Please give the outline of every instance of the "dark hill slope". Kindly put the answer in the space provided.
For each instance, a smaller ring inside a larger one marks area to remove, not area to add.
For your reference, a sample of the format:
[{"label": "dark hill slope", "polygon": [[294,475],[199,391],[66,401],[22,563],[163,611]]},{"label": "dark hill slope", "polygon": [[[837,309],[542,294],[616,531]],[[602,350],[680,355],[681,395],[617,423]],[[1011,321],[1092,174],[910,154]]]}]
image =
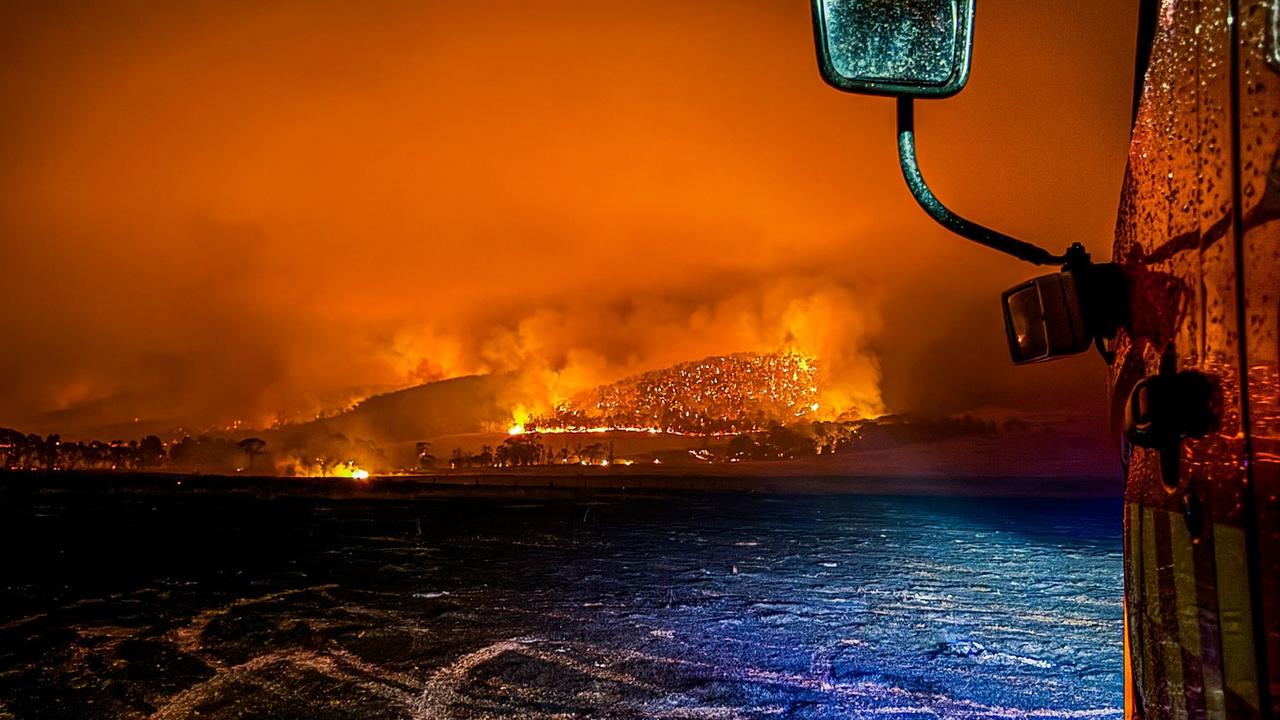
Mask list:
[{"label": "dark hill slope", "polygon": [[341,434],[353,439],[366,439],[382,445],[415,441],[431,436],[467,432],[477,432],[491,428],[507,419],[509,412],[499,401],[511,381],[510,375],[465,376],[369,397],[341,415],[278,428],[269,434],[277,447],[305,446],[310,438]]}]

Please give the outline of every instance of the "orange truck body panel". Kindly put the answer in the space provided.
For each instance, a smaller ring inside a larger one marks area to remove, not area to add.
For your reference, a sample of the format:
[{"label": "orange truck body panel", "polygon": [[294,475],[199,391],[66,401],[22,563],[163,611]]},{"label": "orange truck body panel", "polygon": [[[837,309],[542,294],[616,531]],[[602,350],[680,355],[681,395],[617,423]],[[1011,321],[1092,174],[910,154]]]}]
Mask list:
[{"label": "orange truck body panel", "polygon": [[1276,0],[1163,0],[1133,134],[1113,254],[1130,279],[1130,320],[1115,341],[1110,377],[1114,422],[1119,432],[1125,403],[1135,382],[1170,365],[1210,375],[1222,390],[1218,429],[1203,437],[1185,439],[1174,458],[1149,449],[1125,447],[1126,716],[1145,718],[1248,718],[1280,715],[1280,419],[1280,377],[1278,373],[1280,302],[1280,63],[1275,62]]}]

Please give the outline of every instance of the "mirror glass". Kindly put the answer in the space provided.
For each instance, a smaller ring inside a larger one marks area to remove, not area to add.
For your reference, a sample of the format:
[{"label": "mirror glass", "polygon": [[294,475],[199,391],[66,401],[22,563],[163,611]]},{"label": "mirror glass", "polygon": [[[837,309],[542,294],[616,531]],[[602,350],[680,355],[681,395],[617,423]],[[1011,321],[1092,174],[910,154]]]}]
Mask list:
[{"label": "mirror glass", "polygon": [[1084,351],[1089,347],[1092,339],[1085,327],[1078,291],[1076,276],[1071,272],[1061,272],[1035,278],[1012,288],[1002,295],[1006,329],[1012,358],[1015,364],[1019,364],[1049,360]]},{"label": "mirror glass", "polygon": [[967,81],[972,33],[973,0],[813,0],[816,41],[823,76],[831,84],[846,91],[918,97],[946,97],[959,91]]},{"label": "mirror glass", "polygon": [[1039,290],[1033,285],[1027,285],[1005,297],[1007,328],[1014,362],[1027,362],[1046,356],[1049,351]]}]

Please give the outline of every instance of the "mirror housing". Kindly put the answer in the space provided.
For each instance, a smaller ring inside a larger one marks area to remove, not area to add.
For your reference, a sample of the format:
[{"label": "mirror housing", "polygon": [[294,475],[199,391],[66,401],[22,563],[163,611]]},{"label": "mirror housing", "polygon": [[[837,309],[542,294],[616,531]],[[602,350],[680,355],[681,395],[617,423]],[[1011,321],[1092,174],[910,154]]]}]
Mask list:
[{"label": "mirror housing", "polygon": [[1081,264],[1075,268],[1031,279],[1003,292],[1002,299],[1006,332],[1013,364],[1025,364],[1045,361],[1083,352],[1096,342],[1114,337],[1123,321],[1122,313],[1127,304],[1123,271],[1114,264]]},{"label": "mirror housing", "polygon": [[833,87],[848,92],[918,98],[946,98],[959,92],[968,81],[973,29],[974,0],[813,0],[815,42],[822,77]]},{"label": "mirror housing", "polygon": [[1015,364],[1039,362],[1084,351],[1090,346],[1090,339],[1085,330],[1076,280],[1072,273],[1062,272],[1038,277],[1020,284],[1002,294],[1006,330],[1012,359]]}]

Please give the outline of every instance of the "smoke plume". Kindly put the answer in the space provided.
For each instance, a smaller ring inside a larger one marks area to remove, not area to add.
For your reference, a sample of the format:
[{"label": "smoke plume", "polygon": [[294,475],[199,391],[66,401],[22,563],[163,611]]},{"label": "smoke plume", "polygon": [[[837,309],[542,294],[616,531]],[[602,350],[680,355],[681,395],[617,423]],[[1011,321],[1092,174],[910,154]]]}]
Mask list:
[{"label": "smoke plume", "polygon": [[[5,10],[0,36],[0,305],[5,317],[0,424],[44,433],[151,421],[195,429],[308,418],[382,391],[465,374],[514,371],[521,379],[503,405],[529,414],[600,382],[709,355],[797,348],[820,357],[829,405],[865,413],[1059,405],[1095,414],[1101,393],[1100,370],[1080,364],[1010,371],[993,298],[1030,269],[948,235],[917,211],[902,185],[894,152],[891,102],[841,95],[822,84],[815,71],[807,5],[787,2],[471,2],[155,4],[116,0],[89,4],[27,3]],[[1056,249],[1078,240],[1106,258],[1126,146],[1134,12],[1108,0],[1053,4],[996,0],[982,4],[972,83],[962,96],[920,110],[922,161],[941,194],[967,214]]]}]

